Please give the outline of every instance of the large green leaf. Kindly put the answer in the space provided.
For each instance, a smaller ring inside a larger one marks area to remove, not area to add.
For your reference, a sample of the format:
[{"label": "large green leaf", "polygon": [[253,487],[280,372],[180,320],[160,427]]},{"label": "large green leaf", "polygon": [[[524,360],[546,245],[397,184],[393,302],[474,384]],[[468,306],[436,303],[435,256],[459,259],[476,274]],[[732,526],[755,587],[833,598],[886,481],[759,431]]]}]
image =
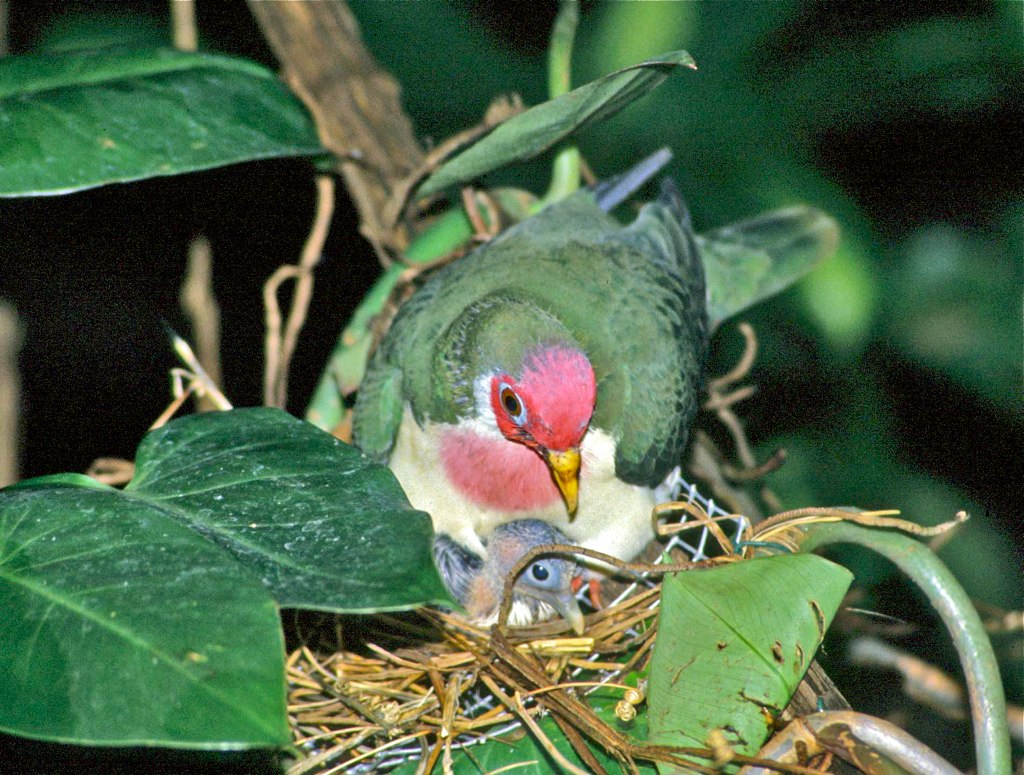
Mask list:
[{"label": "large green leaf", "polygon": [[534,157],[585,126],[607,119],[651,91],[666,79],[670,73],[680,66],[695,67],[692,57],[684,51],[673,51],[610,74],[530,109],[497,126],[492,132],[451,159],[422,183],[416,196],[425,196],[459,183],[467,181],[511,163]]},{"label": "large green leaf", "polygon": [[44,478],[0,493],[0,730],[36,738],[91,744],[151,744],[225,749],[286,744],[289,738],[285,712],[283,645],[276,606],[257,580],[225,552],[162,513],[82,476]]},{"label": "large green leaf", "polygon": [[450,602],[432,561],[430,517],[411,508],[392,473],[331,436],[276,409],[250,409],[185,417],[148,434],[138,449],[135,479],[121,492],[75,474],[36,478],[0,492],[0,643],[0,728],[19,734],[53,740],[100,744],[149,744],[222,748],[283,744],[288,740],[284,704],[283,649],[276,604],[352,612],[407,608],[433,601]]},{"label": "large green leaf", "polygon": [[243,409],[184,417],[146,435],[138,450],[135,476],[123,495],[170,515],[231,551],[258,575],[280,605],[348,612],[407,609],[431,602],[451,602],[432,561],[432,526],[428,514],[412,509],[391,470],[367,460],[358,450],[303,422],[275,409]]},{"label": "large green leaf", "polygon": [[[706,570],[677,574],[664,580],[658,637],[652,654],[648,701],[649,742],[668,745],[706,747],[710,730],[720,729],[736,752],[754,756],[771,730],[764,711],[782,711],[815,655],[826,629],[853,577],[847,570],[819,557],[800,554],[757,559]],[[662,773],[676,770],[660,765]]]},{"label": "large green leaf", "polygon": [[112,48],[59,54],[37,54],[0,59],[0,127],[4,128],[0,151],[0,196],[28,196],[65,193],[101,185],[201,170],[249,160],[319,154],[323,151],[307,112],[270,71],[248,61],[224,56],[159,49],[124,50]]}]

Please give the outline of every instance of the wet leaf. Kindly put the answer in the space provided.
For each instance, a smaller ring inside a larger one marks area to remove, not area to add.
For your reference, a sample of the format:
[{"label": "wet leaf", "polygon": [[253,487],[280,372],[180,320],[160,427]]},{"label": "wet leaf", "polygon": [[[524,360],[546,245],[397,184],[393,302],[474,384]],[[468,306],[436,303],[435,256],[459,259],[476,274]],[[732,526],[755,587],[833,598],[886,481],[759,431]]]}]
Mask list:
[{"label": "wet leaf", "polygon": [[186,53],[165,49],[105,49],[8,57],[0,61],[0,120],[5,140],[0,146],[0,197],[62,194],[101,185],[183,173],[259,159],[314,155],[322,152],[312,121],[300,103],[271,72],[247,60],[203,53]]},{"label": "wet leaf", "polygon": [[432,526],[428,514],[412,509],[391,470],[369,460],[353,447],[279,410],[256,408],[183,417],[147,435],[137,451],[136,475],[124,492],[172,516],[230,551],[259,576],[280,605],[357,613],[403,609],[450,600],[432,562]]},{"label": "wet leaf", "polygon": [[159,510],[84,477],[51,477],[0,492],[0,642],[5,656],[0,662],[0,730],[34,738],[90,744],[190,746],[220,749],[283,745],[289,740],[285,711],[283,645],[276,605],[255,577],[225,552]]},{"label": "wet leaf", "polygon": [[665,80],[678,66],[695,67],[692,57],[684,51],[674,51],[607,75],[561,96],[535,106],[501,124],[480,140],[451,159],[428,178],[418,189],[417,196],[425,196],[477,177],[513,162],[525,160],[536,156],[585,126],[605,120],[648,93]]},{"label": "wet leaf", "polygon": [[[853,577],[847,570],[817,556],[798,554],[756,559],[705,570],[677,574],[664,580],[658,637],[652,654],[648,703],[649,742],[668,745],[707,747],[710,730],[720,730],[735,752],[753,756],[771,731],[772,717],[782,711],[814,657],[826,629]],[[675,768],[659,766],[661,772],[676,772]]]}]

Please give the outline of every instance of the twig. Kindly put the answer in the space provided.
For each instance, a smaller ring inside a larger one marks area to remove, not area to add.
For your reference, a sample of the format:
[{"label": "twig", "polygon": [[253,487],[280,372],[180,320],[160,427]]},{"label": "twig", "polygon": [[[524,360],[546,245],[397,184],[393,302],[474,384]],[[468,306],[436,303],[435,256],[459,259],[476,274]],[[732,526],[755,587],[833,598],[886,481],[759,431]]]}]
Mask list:
[{"label": "twig", "polygon": [[992,634],[1024,633],[1024,610],[1018,610],[1008,611],[979,601],[977,606],[982,616],[986,631]]},{"label": "twig", "polygon": [[[501,230],[500,220],[497,207],[492,199],[483,192],[476,192],[471,186],[462,188],[461,195],[464,209],[474,230],[473,239],[478,242],[486,242],[495,237]],[[481,204],[486,208],[487,214],[486,218],[481,214],[480,209]]]},{"label": "twig", "polygon": [[492,101],[479,124],[461,131],[446,139],[431,150],[425,157],[421,165],[406,177],[395,184],[390,197],[383,207],[380,222],[385,229],[392,229],[396,226],[412,195],[419,183],[457,152],[491,131],[501,123],[523,111],[524,107],[521,98],[515,94],[497,97]]},{"label": "twig", "polygon": [[167,408],[150,427],[150,431],[159,428],[169,420],[192,394],[209,395],[216,409],[221,410],[231,409],[232,405],[206,373],[188,343],[172,331],[171,336],[173,348],[178,356],[186,365],[187,369],[172,369],[171,374],[174,386],[173,393],[175,398]]},{"label": "twig", "polygon": [[660,522],[661,517],[667,512],[674,513],[682,511],[695,518],[691,521],[671,524],[657,524],[656,533],[660,536],[668,536],[692,528],[696,524],[704,527],[710,532],[726,555],[734,554],[736,549],[717,523],[721,520],[735,519],[736,515],[730,514],[712,518],[697,504],[684,501],[662,503],[655,507],[653,515],[656,522]]},{"label": "twig", "polygon": [[[179,302],[190,321],[199,360],[212,383],[219,386],[222,382],[220,360],[221,332],[221,312],[212,288],[212,258],[209,240],[200,234],[189,245],[186,273],[179,294]],[[197,407],[200,412],[209,411],[218,408],[212,398],[204,393],[197,398]],[[180,0],[172,0],[173,6]]]},{"label": "twig", "polygon": [[899,650],[876,638],[862,637],[854,640],[849,646],[848,653],[852,664],[886,668],[898,671],[903,677],[903,689],[907,696],[947,718],[958,721],[968,719],[970,714],[966,704],[966,693],[963,687],[939,669],[918,658]]},{"label": "twig", "polygon": [[784,449],[777,449],[770,458],[761,464],[751,468],[738,469],[727,463],[722,464],[723,473],[731,480],[739,483],[753,481],[762,478],[768,474],[777,470],[784,464],[788,456]]},{"label": "twig", "polygon": [[[288,371],[301,329],[304,324],[312,294],[313,282],[313,270],[321,255],[334,209],[334,181],[329,175],[321,175],[316,178],[317,192],[317,206],[313,224],[303,249],[298,265],[286,265],[278,268],[264,284],[263,293],[266,332],[265,339],[264,404],[284,409],[287,399]],[[287,320],[282,335],[282,318],[277,296],[281,284],[290,278],[296,281]]]},{"label": "twig", "polygon": [[958,526],[970,517],[965,511],[958,512],[953,519],[935,526],[927,527],[902,519],[891,517],[901,512],[897,510],[863,511],[834,508],[807,507],[777,514],[757,525],[751,534],[752,539],[765,540],[786,529],[806,524],[830,522],[849,522],[869,527],[884,528],[892,528],[919,537],[930,537],[939,535]]},{"label": "twig", "polygon": [[723,454],[705,432],[697,430],[694,435],[694,440],[689,467],[690,473],[710,488],[710,494],[716,504],[723,504],[731,512],[744,514],[751,522],[756,523],[764,518],[762,508],[745,490],[735,487],[733,482],[725,478]]},{"label": "twig", "polygon": [[111,486],[119,486],[125,484],[133,478],[135,470],[135,465],[133,461],[118,458],[104,457],[95,459],[86,471],[86,475]]},{"label": "twig", "polygon": [[534,735],[536,739],[548,754],[565,770],[576,775],[589,775],[586,771],[569,762],[548,737],[543,732],[523,704],[519,692],[515,692],[512,698],[512,706],[522,720]]},{"label": "twig", "polygon": [[18,364],[18,357],[22,342],[22,333],[16,309],[9,303],[0,299],[0,488],[17,481],[19,472],[19,423],[21,394]]},{"label": "twig", "polygon": [[[742,420],[731,408],[736,404],[752,396],[756,390],[752,385],[730,390],[734,385],[749,375],[757,355],[758,345],[755,332],[750,324],[743,322],[737,326],[744,338],[744,350],[735,366],[722,376],[709,380],[707,389],[709,397],[704,404],[705,410],[713,411],[732,437],[736,453],[743,467],[737,468],[720,460],[723,477],[714,486],[726,491],[731,500],[737,502],[741,499],[725,482],[725,477],[734,482],[749,482],[760,478],[781,466],[785,459],[785,450],[778,450],[766,463],[758,464],[747,437]],[[779,500],[767,486],[762,486],[760,494],[763,501],[774,511],[782,509]],[[743,509],[752,522],[757,522],[760,515],[748,509]]]},{"label": "twig", "polygon": [[172,38],[174,48],[181,51],[196,51],[198,47],[198,31],[196,23],[195,7],[194,0],[169,0],[172,20]]},{"label": "twig", "polygon": [[758,350],[758,344],[753,327],[748,322],[740,322],[737,327],[744,338],[744,350],[740,359],[730,371],[719,377],[709,380],[708,385],[708,393],[718,393],[748,376],[754,364]]}]

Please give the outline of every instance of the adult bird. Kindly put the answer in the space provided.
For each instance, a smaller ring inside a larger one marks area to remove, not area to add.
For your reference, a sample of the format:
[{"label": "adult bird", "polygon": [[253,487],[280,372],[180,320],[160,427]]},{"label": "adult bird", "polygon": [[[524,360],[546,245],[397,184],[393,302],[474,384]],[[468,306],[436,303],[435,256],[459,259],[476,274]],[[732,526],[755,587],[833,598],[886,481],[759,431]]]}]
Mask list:
[{"label": "adult bird", "polygon": [[[437,536],[434,546],[435,561],[448,588],[465,609],[471,619],[481,624],[493,624],[497,619],[507,578],[517,563],[529,551],[541,545],[567,543],[566,537],[546,522],[528,519],[504,523],[494,529],[486,540],[487,558],[477,556],[444,534]],[[529,564],[517,578],[512,588],[512,601],[508,624],[523,624],[548,618],[557,611],[579,635],[584,628],[583,615],[574,594],[572,582],[577,570],[576,562],[557,556],[541,556]]]},{"label": "adult bird", "polygon": [[653,537],[652,508],[679,465],[700,392],[709,339],[704,272],[689,217],[674,185],[667,180],[657,201],[644,205],[634,223],[624,227],[602,210],[591,191],[582,191],[550,206],[431,276],[401,308],[369,363],[354,409],[354,441],[371,457],[389,463],[413,505],[431,514],[435,529],[475,555],[487,556],[486,539],[503,523],[536,518],[554,526],[574,543],[629,560]]}]

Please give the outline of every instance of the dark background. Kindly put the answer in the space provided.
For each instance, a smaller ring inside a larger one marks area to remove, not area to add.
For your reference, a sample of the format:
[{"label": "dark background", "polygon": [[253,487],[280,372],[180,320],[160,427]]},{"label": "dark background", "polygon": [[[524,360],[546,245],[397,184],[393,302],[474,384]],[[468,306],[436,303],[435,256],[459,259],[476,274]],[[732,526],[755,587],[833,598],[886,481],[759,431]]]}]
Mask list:
[{"label": "dark background", "polygon": [[[666,50],[686,48],[700,68],[674,77],[647,100],[581,137],[580,147],[598,175],[611,174],[665,144],[676,153],[671,168],[702,231],[791,202],[810,202],[838,217],[845,235],[838,255],[797,287],[745,316],[757,329],[763,350],[751,378],[759,392],[738,409],[762,458],[782,445],[790,461],[769,480],[787,507],[840,504],[899,509],[914,522],[937,523],[966,508],[974,517],[941,554],[979,602],[1011,609],[1023,606],[1021,321],[1024,122],[1021,5],[1008,2],[723,2],[694,3],[584,3],[575,59],[576,84]],[[312,168],[304,161],[256,163],[56,197],[0,201],[0,296],[17,307],[23,326],[21,475],[83,470],[99,455],[131,457],[138,441],[169,400],[167,370],[175,365],[161,323],[189,332],[177,301],[188,241],[201,232],[213,242],[216,293],[223,310],[224,391],[237,406],[260,403],[262,353],[261,284],[279,264],[296,260],[312,218]],[[403,85],[403,100],[422,137],[433,142],[477,121],[493,95],[517,90],[529,104],[544,99],[545,47],[556,4],[352,3],[372,51]],[[342,324],[378,270],[342,192],[294,365],[289,408],[300,415]],[[10,9],[10,46],[13,54],[79,41],[160,44],[169,42],[165,2],[13,2]],[[881,561],[854,555],[859,579],[872,589],[863,604],[915,625],[905,644],[952,671],[955,660],[926,607]],[[277,66],[243,2],[198,4],[203,46]],[[864,711],[926,714],[886,704],[890,678],[862,679],[842,687]],[[1021,638],[996,638],[1011,699],[1022,697]],[[717,336],[711,372],[720,374],[737,358],[740,337],[728,324]],[[541,192],[545,186],[548,159],[493,176]],[[918,719],[911,731],[942,750],[962,729]],[[717,438],[725,439],[709,417],[700,420]],[[965,743],[948,756],[970,756]]]}]

